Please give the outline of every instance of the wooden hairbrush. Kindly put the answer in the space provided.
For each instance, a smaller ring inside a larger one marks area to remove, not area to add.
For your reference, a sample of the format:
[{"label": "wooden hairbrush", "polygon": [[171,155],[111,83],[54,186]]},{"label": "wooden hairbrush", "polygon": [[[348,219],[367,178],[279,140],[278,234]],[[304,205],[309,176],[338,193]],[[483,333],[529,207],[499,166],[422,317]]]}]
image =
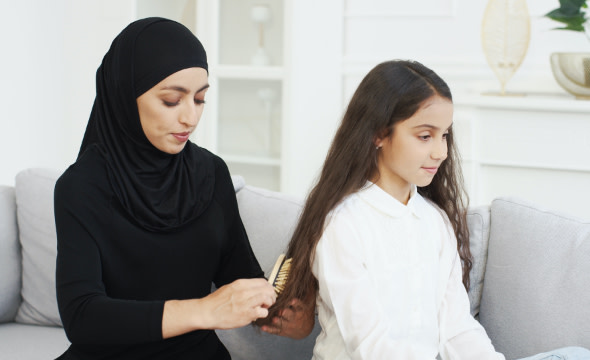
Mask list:
[{"label": "wooden hairbrush", "polygon": [[281,254],[278,258],[268,279],[268,282],[272,285],[275,291],[278,296],[284,289],[287,280],[291,265],[292,258],[286,258],[285,254]]}]

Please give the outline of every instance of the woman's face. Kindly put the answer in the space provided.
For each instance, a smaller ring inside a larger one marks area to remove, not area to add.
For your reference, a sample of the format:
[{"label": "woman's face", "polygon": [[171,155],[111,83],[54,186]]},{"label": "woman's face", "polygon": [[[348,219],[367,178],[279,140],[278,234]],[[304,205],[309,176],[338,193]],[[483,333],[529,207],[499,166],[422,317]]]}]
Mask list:
[{"label": "woman's face", "polygon": [[182,151],[191,134],[195,129],[203,112],[205,95],[209,86],[207,72],[204,68],[194,67],[181,70],[170,75],[146,92],[137,98],[139,116],[142,128],[147,138],[153,146],[162,151],[171,154],[176,154]]}]

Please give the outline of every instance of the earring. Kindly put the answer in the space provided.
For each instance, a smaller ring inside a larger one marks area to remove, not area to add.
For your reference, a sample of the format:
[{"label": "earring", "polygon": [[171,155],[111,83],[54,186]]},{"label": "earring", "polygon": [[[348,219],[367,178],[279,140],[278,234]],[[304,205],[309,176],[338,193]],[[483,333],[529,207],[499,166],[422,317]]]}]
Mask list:
[{"label": "earring", "polygon": [[375,149],[378,150],[382,147],[380,146],[376,146]]}]

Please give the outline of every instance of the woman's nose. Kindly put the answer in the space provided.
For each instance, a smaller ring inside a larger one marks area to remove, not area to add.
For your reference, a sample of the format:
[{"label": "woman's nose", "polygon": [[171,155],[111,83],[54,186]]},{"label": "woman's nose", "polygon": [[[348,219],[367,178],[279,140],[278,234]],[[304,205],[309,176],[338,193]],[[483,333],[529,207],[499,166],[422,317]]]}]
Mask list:
[{"label": "woman's nose", "polygon": [[180,122],[188,126],[192,126],[192,127],[196,126],[199,120],[200,114],[201,113],[197,107],[191,104],[187,106],[183,109],[183,110],[180,117]]}]

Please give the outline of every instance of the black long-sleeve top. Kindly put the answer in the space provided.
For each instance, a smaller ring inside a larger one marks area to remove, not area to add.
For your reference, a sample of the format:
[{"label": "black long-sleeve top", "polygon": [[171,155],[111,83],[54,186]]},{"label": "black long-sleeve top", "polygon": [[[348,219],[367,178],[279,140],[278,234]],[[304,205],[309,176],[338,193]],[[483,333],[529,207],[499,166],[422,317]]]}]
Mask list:
[{"label": "black long-sleeve top", "polygon": [[56,282],[59,310],[66,333],[72,344],[61,359],[227,359],[229,355],[212,330],[200,330],[166,340],[162,340],[162,321],[164,302],[170,299],[202,298],[210,294],[212,282],[218,287],[240,278],[251,278],[264,276],[253,253],[239,215],[235,194],[227,167],[221,159],[212,154],[215,164],[215,182],[213,198],[205,211],[195,220],[171,232],[160,233],[148,231],[139,226],[127,215],[110,187],[103,155],[95,148],[91,148],[57,180],[54,196],[58,248]]}]

